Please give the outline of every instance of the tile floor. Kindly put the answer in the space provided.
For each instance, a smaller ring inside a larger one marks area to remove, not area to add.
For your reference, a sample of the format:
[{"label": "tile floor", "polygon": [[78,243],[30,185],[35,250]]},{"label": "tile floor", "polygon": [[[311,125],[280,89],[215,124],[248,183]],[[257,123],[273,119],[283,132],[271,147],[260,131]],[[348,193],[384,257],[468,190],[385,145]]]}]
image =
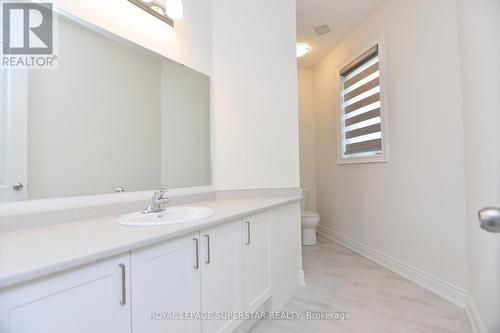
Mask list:
[{"label": "tile floor", "polygon": [[320,235],[318,245],[310,247],[303,247],[304,270],[306,275],[306,286],[301,288],[292,299],[285,304],[282,310],[300,312],[305,316],[307,312],[338,312],[349,313],[351,317],[347,320],[263,320],[251,329],[251,333],[304,333],[308,332],[319,333],[323,332],[350,333],[453,333],[472,332],[465,311],[415,284]]}]

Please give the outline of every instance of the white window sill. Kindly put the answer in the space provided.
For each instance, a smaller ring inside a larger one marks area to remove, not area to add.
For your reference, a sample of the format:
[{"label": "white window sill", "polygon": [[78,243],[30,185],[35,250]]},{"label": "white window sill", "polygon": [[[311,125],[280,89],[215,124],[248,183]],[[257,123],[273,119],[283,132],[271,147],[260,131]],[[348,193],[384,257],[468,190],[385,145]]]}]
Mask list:
[{"label": "white window sill", "polygon": [[354,164],[375,163],[387,163],[389,162],[387,158],[385,157],[361,157],[357,158],[353,157],[354,158],[339,158],[337,162],[338,165]]}]

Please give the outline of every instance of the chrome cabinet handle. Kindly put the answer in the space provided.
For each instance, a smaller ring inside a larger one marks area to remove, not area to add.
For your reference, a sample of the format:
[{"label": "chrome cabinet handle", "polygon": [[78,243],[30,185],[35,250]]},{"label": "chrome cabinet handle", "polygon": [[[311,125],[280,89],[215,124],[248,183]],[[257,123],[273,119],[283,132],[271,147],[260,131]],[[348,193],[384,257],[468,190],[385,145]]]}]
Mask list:
[{"label": "chrome cabinet handle", "polygon": [[479,210],[478,215],[480,223],[481,228],[487,231],[494,233],[500,233],[500,208],[494,207],[486,207]]},{"label": "chrome cabinet handle", "polygon": [[199,242],[198,238],[193,238],[194,242],[195,240],[196,257],[195,255],[196,261],[196,265],[195,263],[194,269],[199,269]]},{"label": "chrome cabinet handle", "polygon": [[210,264],[211,260],[210,255],[210,235],[206,234],[204,236],[206,237],[207,243],[207,260],[205,262],[206,264]]},{"label": "chrome cabinet handle", "polygon": [[23,190],[24,189],[24,185],[21,183],[17,183],[13,185],[12,188],[14,191],[18,191],[18,192]]},{"label": "chrome cabinet handle", "polygon": [[119,266],[121,270],[121,296],[120,305],[122,305],[122,306],[126,304],[126,269],[125,264],[119,264]]},{"label": "chrome cabinet handle", "polygon": [[247,226],[247,240],[246,245],[250,245],[251,243],[251,223],[248,221],[245,222]]}]

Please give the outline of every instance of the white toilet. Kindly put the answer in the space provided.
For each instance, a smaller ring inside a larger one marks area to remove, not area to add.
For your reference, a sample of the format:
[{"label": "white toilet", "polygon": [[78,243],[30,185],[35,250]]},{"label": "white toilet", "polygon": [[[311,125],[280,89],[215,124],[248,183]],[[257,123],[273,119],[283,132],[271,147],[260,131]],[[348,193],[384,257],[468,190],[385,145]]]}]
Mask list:
[{"label": "white toilet", "polygon": [[317,244],[316,232],[316,228],[320,221],[320,217],[318,213],[309,211],[306,211],[309,191],[306,189],[302,189],[302,199],[301,206],[302,210],[301,215],[302,242],[302,244],[308,246]]}]

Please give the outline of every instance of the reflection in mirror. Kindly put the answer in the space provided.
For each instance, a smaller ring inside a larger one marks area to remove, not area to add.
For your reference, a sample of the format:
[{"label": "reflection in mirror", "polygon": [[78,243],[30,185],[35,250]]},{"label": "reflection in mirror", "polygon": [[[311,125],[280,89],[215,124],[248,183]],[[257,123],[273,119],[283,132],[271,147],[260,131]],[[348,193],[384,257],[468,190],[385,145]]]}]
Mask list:
[{"label": "reflection in mirror", "polygon": [[59,16],[58,39],[58,69],[29,70],[26,86],[27,94],[27,190],[25,198],[34,199],[112,193],[117,186],[128,191],[150,190],[160,188],[203,186],[211,185],[210,130],[210,78],[175,62],[117,38],[110,38],[67,19]]},{"label": "reflection in mirror", "polygon": [[4,96],[4,82],[6,74],[6,70],[0,67],[0,82],[1,86],[0,93],[0,151],[0,193],[3,191],[9,191],[8,187],[8,183],[6,179],[6,137],[5,133],[6,127],[6,117],[5,108],[6,96]]}]

